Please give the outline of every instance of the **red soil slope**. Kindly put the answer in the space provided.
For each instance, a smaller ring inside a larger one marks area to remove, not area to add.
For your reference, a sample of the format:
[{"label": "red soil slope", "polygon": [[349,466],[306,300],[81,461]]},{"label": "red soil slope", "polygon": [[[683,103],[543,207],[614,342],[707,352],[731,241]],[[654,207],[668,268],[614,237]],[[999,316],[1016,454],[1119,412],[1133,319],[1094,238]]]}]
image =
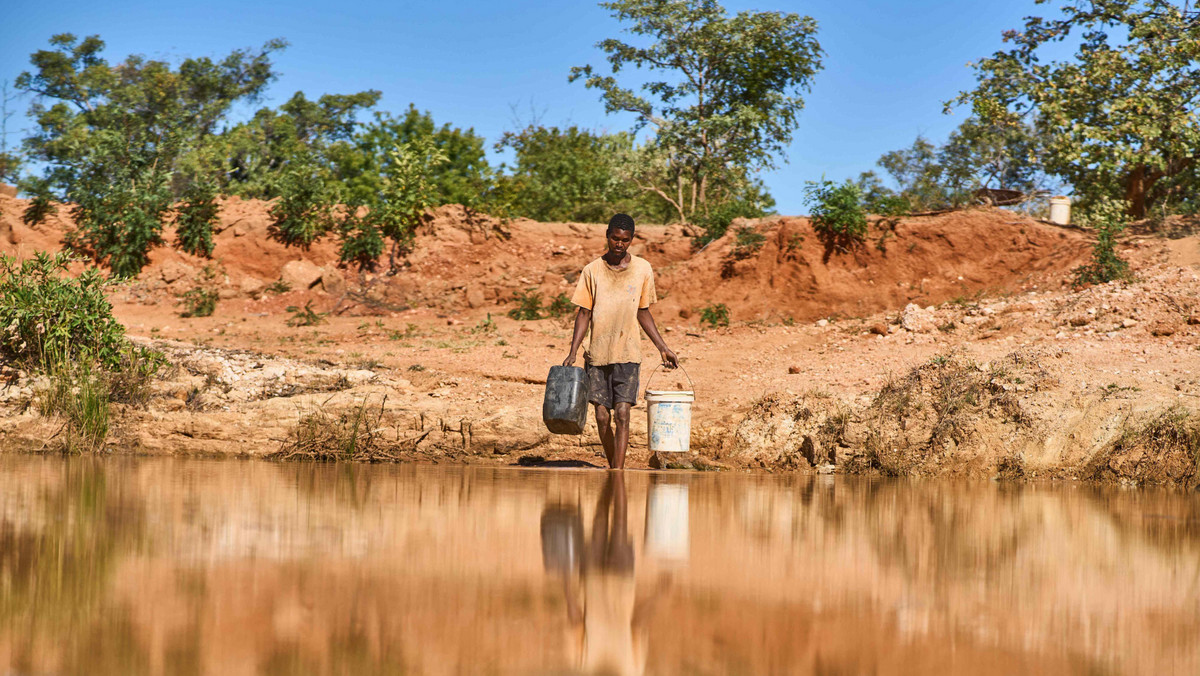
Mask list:
[{"label": "red soil slope", "polygon": [[[1086,260],[1089,244],[1081,233],[1049,226],[1012,212],[995,209],[964,211],[873,226],[866,242],[847,251],[828,251],[805,218],[780,217],[737,222],[728,235],[695,253],[681,226],[640,227],[633,250],[656,265],[661,302],[659,316],[697,321],[696,310],[713,303],[725,303],[733,321],[811,319],[834,315],[860,316],[913,303],[928,305],[963,296],[1063,283],[1064,272]],[[213,257],[222,270],[223,299],[242,298],[247,310],[273,304],[262,287],[285,276],[296,291],[278,302],[294,303],[298,297],[310,297],[319,309],[368,314],[424,305],[451,313],[507,305],[519,291],[537,290],[546,300],[571,290],[580,267],[603,251],[603,225],[543,223],[520,219],[507,223],[453,204],[437,209],[417,237],[413,253],[403,259],[397,273],[367,273],[337,268],[337,244],[329,238],[305,250],[290,248],[270,238],[268,203],[230,198],[223,202]],[[20,221],[26,201],[0,194],[0,252],[26,257],[37,250],[59,250],[64,233],[75,227],[65,206],[45,223],[31,229]],[[206,261],[164,246],[151,253],[151,262],[131,288],[131,301],[173,303],[174,295],[194,284]],[[767,238],[757,251],[736,251],[734,230],[750,226]],[[169,227],[164,235],[169,243],[175,236]]]}]

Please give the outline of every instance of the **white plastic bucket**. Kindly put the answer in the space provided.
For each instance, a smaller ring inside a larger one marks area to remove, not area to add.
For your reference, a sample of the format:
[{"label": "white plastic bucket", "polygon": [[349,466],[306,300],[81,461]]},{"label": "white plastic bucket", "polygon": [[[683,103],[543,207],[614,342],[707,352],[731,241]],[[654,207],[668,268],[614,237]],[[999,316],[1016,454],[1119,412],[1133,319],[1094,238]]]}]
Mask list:
[{"label": "white plastic bucket", "polygon": [[1070,205],[1071,201],[1069,197],[1061,196],[1050,197],[1049,204],[1050,213],[1049,220],[1057,224],[1066,225],[1070,223]]},{"label": "white plastic bucket", "polygon": [[689,505],[688,486],[684,484],[658,484],[651,485],[647,502],[647,513],[645,535],[645,551],[648,556],[665,561],[686,561],[689,556]]},{"label": "white plastic bucket", "polygon": [[669,391],[647,390],[645,394],[647,409],[649,448],[650,452],[688,452],[690,447],[691,405],[695,398],[693,391]]}]

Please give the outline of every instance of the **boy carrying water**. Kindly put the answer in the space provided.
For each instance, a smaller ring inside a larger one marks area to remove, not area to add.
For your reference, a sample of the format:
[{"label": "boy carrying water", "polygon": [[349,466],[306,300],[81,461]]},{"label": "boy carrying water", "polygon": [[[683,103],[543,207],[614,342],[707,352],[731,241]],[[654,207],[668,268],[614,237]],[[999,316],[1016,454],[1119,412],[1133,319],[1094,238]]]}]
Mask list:
[{"label": "boy carrying water", "polygon": [[[649,309],[650,305],[657,301],[652,268],[647,260],[627,253],[633,239],[635,226],[633,219],[625,214],[617,214],[610,220],[606,233],[607,253],[584,267],[571,302],[578,306],[570,352],[562,365],[574,366],[579,348],[590,327],[590,339],[585,355],[585,370],[590,402],[595,405],[596,420],[605,454],[612,469],[623,469],[628,445],[630,411],[637,398],[639,369],[641,360],[640,334],[643,330],[659,351],[664,367],[678,367],[678,358],[666,345],[659,333]],[[612,426],[613,417],[616,423],[615,435]]]}]

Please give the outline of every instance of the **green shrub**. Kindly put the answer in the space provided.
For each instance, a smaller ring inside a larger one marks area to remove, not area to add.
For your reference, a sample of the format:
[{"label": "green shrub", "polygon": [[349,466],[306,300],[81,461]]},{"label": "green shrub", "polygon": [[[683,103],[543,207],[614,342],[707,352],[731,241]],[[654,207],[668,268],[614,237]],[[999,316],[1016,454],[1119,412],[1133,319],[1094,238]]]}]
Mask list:
[{"label": "green shrub", "polygon": [[507,316],[516,320],[536,320],[542,318],[543,302],[540,293],[533,289],[516,293],[514,299],[517,303],[517,307],[509,310]]},{"label": "green shrub", "polygon": [[1114,200],[1105,198],[1097,201],[1080,212],[1076,219],[1082,224],[1096,230],[1097,240],[1093,248],[1093,255],[1090,263],[1074,269],[1074,285],[1078,287],[1130,278],[1131,274],[1128,262],[1120,257],[1115,248],[1117,235],[1124,229],[1123,220],[1128,208],[1128,202],[1121,200]]},{"label": "green shrub", "polygon": [[693,240],[693,247],[701,248],[711,242],[724,236],[735,218],[761,218],[767,214],[759,203],[752,200],[738,199],[723,202],[710,207],[702,214],[693,216],[692,221],[702,229],[702,233]]},{"label": "green shrub", "polygon": [[216,201],[216,186],[206,182],[195,182],[184,193],[181,202],[176,208],[176,245],[183,251],[193,255],[209,258],[214,248],[213,235],[213,226],[218,222],[219,206]]},{"label": "green shrub", "polygon": [[339,254],[340,260],[344,263],[357,265],[359,270],[373,271],[377,266],[378,259],[383,254],[385,243],[381,232],[369,219],[360,218],[355,215],[348,215],[340,226],[342,241]]},{"label": "green shrub", "polygon": [[63,419],[63,426],[56,435],[63,450],[70,452],[93,451],[101,449],[108,434],[110,423],[110,402],[111,390],[108,373],[87,354],[75,360],[50,362],[47,369],[49,384],[36,395],[38,412],[44,417],[59,416]]},{"label": "green shrub", "polygon": [[195,280],[195,286],[178,296],[182,307],[181,317],[207,317],[213,314],[219,299],[219,293],[216,287],[216,280],[222,274],[217,264],[208,264],[200,271]]},{"label": "green shrub", "polygon": [[559,293],[552,301],[547,310],[548,316],[556,318],[566,316],[573,313],[576,307],[569,297],[564,293]]},{"label": "green shrub", "polygon": [[114,276],[124,278],[136,276],[149,261],[149,250],[163,242],[161,235],[163,217],[170,209],[173,200],[164,182],[150,179],[148,185],[132,184],[105,185],[96,192],[81,193],[71,213],[78,227],[64,238],[67,246],[110,268]]},{"label": "green shrub", "polygon": [[285,310],[293,315],[287,320],[286,324],[293,327],[302,326],[313,326],[318,325],[324,322],[327,313],[320,313],[315,311],[311,306],[312,301],[308,300],[303,307],[293,306],[288,306]]},{"label": "green shrub", "polygon": [[826,180],[815,182],[807,182],[805,190],[806,201],[811,205],[812,210],[810,218],[815,232],[825,241],[827,245],[844,249],[855,243],[860,243],[864,240],[867,230],[866,213],[861,202],[860,189],[854,183],[848,182],[839,185]]},{"label": "green shrub", "polygon": [[0,254],[0,356],[32,368],[39,368],[48,363],[75,360],[86,352],[104,368],[114,368],[120,363],[121,355],[127,346],[123,327],[114,317],[104,291],[108,283],[95,268],[87,268],[76,279],[63,274],[71,259],[66,253],[50,254],[39,252],[32,258],[19,262],[14,258]]},{"label": "green shrub", "polygon": [[219,297],[217,290],[204,287],[196,287],[182,293],[179,297],[182,306],[181,317],[187,318],[196,317],[208,317],[214,313]]},{"label": "green shrub", "polygon": [[734,246],[731,252],[735,259],[744,259],[749,257],[761,249],[766,240],[766,236],[747,226],[737,228]]},{"label": "green shrub", "polygon": [[282,176],[278,185],[279,197],[269,210],[273,221],[268,228],[271,236],[289,246],[298,246],[306,250],[332,227],[334,220],[334,205],[337,201],[328,178],[309,161],[298,157]]},{"label": "green shrub", "polygon": [[729,310],[727,306],[722,303],[708,305],[700,310],[700,324],[706,324],[714,328],[729,325]]}]

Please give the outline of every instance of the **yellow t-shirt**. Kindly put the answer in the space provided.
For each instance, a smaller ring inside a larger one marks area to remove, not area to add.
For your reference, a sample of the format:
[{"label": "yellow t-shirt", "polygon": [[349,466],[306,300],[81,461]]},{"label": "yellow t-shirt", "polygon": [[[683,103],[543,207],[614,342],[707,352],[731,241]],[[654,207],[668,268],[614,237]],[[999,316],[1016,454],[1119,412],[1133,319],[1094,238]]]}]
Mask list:
[{"label": "yellow t-shirt", "polygon": [[572,303],[592,311],[589,343],[585,353],[585,362],[594,365],[625,363],[642,363],[640,345],[641,329],[636,318],[638,310],[649,306],[657,301],[651,264],[644,259],[630,254],[630,262],[624,270],[617,270],[611,267],[600,257],[584,267],[572,299]]}]

